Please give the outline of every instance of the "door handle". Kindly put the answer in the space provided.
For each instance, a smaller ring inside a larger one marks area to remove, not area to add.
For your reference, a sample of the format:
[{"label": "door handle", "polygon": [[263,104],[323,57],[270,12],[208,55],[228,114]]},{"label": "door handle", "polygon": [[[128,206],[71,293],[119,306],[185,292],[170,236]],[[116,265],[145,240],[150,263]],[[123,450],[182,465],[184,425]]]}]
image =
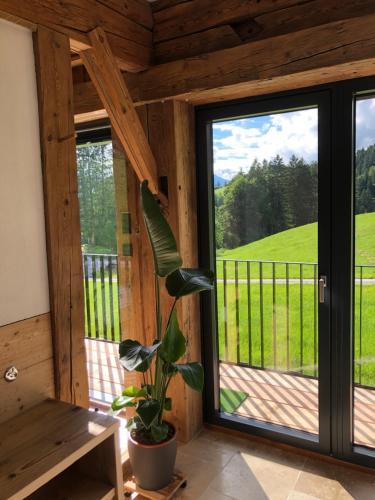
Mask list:
[{"label": "door handle", "polygon": [[325,303],[325,289],[327,286],[327,276],[325,275],[321,275],[319,279],[319,303]]}]

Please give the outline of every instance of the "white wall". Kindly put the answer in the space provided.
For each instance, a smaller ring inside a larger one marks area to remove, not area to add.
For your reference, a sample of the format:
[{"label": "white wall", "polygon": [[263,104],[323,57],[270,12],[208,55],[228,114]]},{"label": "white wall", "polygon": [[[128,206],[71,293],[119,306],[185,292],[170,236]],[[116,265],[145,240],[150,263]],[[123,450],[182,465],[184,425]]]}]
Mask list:
[{"label": "white wall", "polygon": [[15,24],[0,20],[0,326],[47,312],[49,311],[48,285],[43,198],[39,137],[38,106],[32,36],[30,31]]}]

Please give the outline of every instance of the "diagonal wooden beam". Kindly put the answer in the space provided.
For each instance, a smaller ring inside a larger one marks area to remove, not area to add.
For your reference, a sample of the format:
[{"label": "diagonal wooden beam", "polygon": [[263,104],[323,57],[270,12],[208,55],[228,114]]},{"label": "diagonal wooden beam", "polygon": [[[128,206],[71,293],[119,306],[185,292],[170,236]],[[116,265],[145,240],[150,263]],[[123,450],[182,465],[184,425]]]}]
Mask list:
[{"label": "diagonal wooden beam", "polygon": [[110,118],[113,127],[137,175],[140,180],[148,179],[150,189],[154,194],[158,194],[157,165],[126,85],[108,42],[104,31],[100,28],[96,28],[88,34],[92,48],[81,52],[81,56],[84,64]]}]

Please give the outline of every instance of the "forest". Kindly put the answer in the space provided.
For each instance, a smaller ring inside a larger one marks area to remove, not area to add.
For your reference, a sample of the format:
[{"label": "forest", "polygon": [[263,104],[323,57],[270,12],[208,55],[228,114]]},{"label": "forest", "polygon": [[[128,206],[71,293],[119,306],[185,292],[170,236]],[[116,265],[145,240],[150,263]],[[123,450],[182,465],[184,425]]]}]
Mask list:
[{"label": "forest", "polygon": [[[242,171],[235,175],[227,185],[215,188],[215,215],[216,245],[218,249],[223,248],[232,249],[263,238],[282,231],[317,221],[318,209],[318,169],[317,162],[308,163],[302,158],[293,157],[286,163],[279,155],[269,161],[265,160],[261,162],[255,160],[246,173]],[[356,214],[375,212],[375,144],[365,149],[358,150],[356,157]]]},{"label": "forest", "polygon": [[94,253],[113,254],[117,253],[116,235],[115,202],[113,170],[112,144],[108,142],[85,144],[77,147],[78,192],[79,196],[81,231],[81,241],[84,253]]},{"label": "forest", "polygon": [[[253,162],[247,172],[240,171],[226,185],[215,188],[216,247],[231,249],[288,229],[317,221],[318,206],[318,168],[316,162],[307,162],[302,158],[293,157],[286,163],[279,155],[273,159]],[[77,147],[77,158],[82,245],[85,253],[117,253],[116,241],[114,185],[111,142],[84,145]],[[356,156],[356,214],[375,212],[375,144],[365,149],[358,150]]]}]

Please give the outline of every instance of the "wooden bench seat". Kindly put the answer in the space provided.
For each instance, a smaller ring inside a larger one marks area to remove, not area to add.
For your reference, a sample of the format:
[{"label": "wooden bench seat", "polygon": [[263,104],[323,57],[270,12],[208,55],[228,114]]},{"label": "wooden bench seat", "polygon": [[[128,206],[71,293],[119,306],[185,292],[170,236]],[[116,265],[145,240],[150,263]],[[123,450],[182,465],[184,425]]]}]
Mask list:
[{"label": "wooden bench seat", "polygon": [[123,498],[123,481],[118,436],[119,423],[116,419],[69,404],[54,400],[48,399],[20,415],[0,425],[0,499],[20,500],[24,498],[37,499],[80,499],[91,500]]}]

